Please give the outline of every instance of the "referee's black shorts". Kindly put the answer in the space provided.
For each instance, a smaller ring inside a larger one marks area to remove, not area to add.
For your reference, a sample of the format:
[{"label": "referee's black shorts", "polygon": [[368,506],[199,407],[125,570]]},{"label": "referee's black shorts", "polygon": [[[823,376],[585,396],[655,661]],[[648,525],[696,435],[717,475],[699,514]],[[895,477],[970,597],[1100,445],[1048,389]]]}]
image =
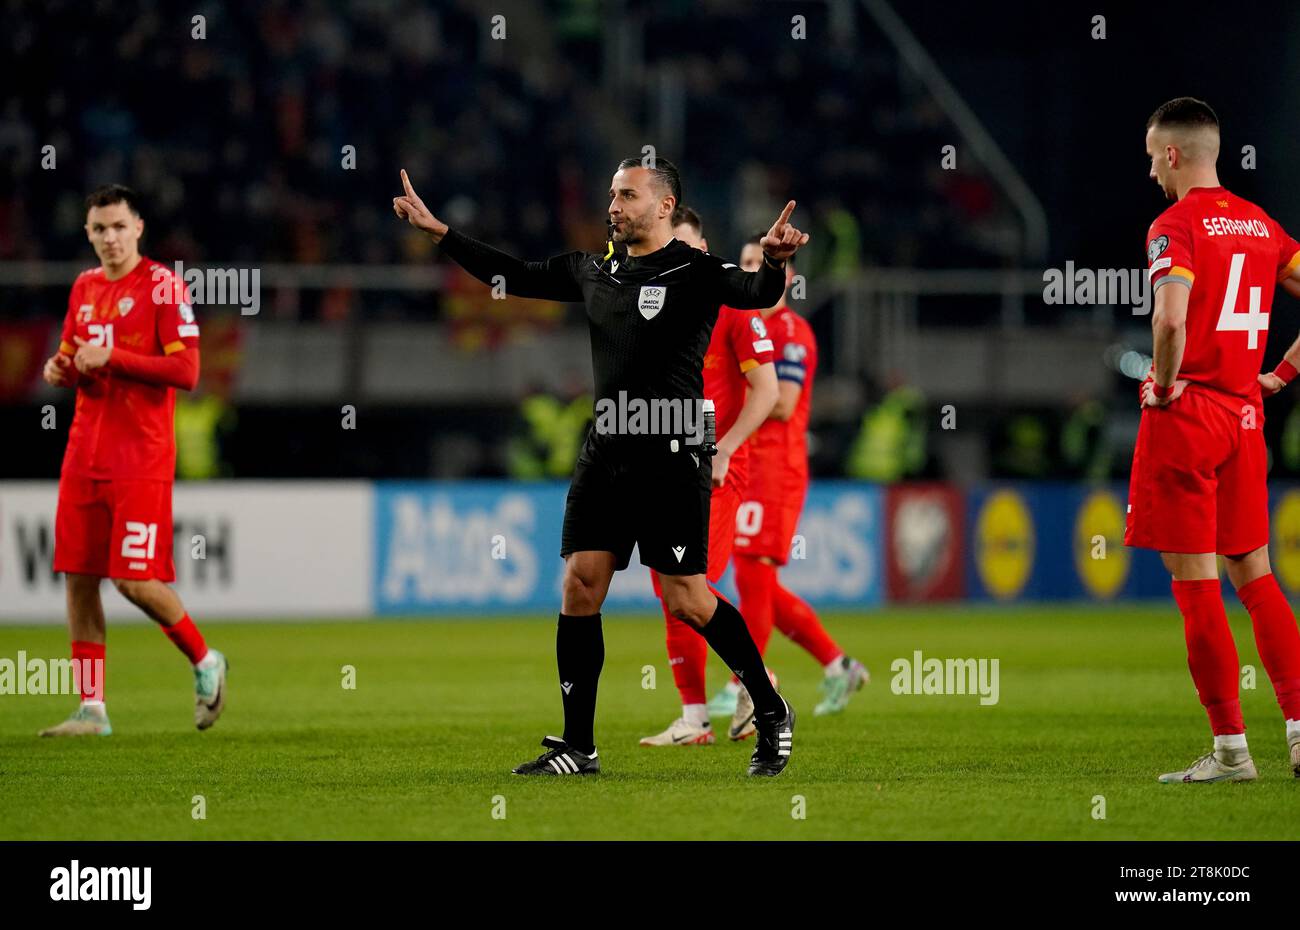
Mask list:
[{"label": "referee's black shorts", "polygon": [[619,570],[627,568],[634,544],[639,550],[641,563],[665,575],[691,575],[707,573],[712,460],[698,451],[698,446],[680,444],[674,453],[667,437],[638,437],[634,443],[622,438],[593,439],[594,429],[582,446],[567,497],[562,534],[561,557],[576,551],[594,550],[614,552]]}]

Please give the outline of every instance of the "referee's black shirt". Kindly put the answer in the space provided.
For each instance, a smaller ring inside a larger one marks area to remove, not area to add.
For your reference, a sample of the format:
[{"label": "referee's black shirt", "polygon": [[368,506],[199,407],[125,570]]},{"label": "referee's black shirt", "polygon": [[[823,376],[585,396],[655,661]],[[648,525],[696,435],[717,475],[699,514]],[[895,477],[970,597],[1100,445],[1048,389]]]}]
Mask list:
[{"label": "referee's black shirt", "polygon": [[503,283],[507,295],[584,303],[589,323],[596,400],[617,404],[623,391],[626,399],[694,401],[703,398],[703,361],[721,303],[740,309],[761,309],[777,304],[785,288],[785,272],[764,262],[759,272],[744,272],[733,264],[674,239],[658,251],[635,258],[616,252],[608,259],[597,253],[573,251],[536,262],[520,260],[450,229],[441,240],[441,250],[479,280],[490,285]]}]

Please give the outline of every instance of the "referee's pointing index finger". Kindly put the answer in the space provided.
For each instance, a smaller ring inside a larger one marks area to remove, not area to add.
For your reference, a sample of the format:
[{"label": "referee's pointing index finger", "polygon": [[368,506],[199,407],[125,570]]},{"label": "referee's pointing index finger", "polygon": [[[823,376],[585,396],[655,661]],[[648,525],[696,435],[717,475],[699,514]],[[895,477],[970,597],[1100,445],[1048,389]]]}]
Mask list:
[{"label": "referee's pointing index finger", "polygon": [[795,201],[792,200],[788,202],[777,221],[776,225],[779,226],[783,225],[787,223],[796,205]]},{"label": "referee's pointing index finger", "polygon": [[407,196],[413,199],[417,196],[416,195],[409,180],[409,178],[405,169],[401,169],[401,177]]}]

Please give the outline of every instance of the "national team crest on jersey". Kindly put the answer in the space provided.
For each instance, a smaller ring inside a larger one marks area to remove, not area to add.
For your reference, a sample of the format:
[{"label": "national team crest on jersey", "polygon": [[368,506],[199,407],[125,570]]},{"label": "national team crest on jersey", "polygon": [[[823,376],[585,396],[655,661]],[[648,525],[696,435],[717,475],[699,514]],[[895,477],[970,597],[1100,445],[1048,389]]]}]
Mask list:
[{"label": "national team crest on jersey", "polygon": [[750,318],[750,323],[751,327],[758,338],[761,339],[767,337],[767,331],[764,323],[761,317],[756,315]]},{"label": "national team crest on jersey", "polygon": [[134,299],[129,297],[123,297],[117,304],[119,315],[124,317],[130,312],[134,305]]},{"label": "national team crest on jersey", "polygon": [[1154,262],[1167,248],[1169,244],[1169,240],[1166,235],[1162,235],[1150,241],[1148,249],[1148,258],[1149,262]]},{"label": "national team crest on jersey", "polygon": [[647,320],[654,318],[662,310],[666,294],[666,286],[642,286],[639,293],[638,308],[642,316]]}]

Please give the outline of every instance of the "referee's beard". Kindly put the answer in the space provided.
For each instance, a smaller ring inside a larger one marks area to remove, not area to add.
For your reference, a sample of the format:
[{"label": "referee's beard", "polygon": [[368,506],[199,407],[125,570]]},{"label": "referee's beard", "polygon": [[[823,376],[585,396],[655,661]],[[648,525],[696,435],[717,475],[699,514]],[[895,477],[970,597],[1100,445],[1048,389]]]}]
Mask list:
[{"label": "referee's beard", "polygon": [[618,218],[618,226],[614,225],[614,219],[610,221],[612,236],[612,241],[630,245],[637,245],[643,243],[650,237],[655,221],[651,215],[647,214],[636,218],[624,216]]}]

